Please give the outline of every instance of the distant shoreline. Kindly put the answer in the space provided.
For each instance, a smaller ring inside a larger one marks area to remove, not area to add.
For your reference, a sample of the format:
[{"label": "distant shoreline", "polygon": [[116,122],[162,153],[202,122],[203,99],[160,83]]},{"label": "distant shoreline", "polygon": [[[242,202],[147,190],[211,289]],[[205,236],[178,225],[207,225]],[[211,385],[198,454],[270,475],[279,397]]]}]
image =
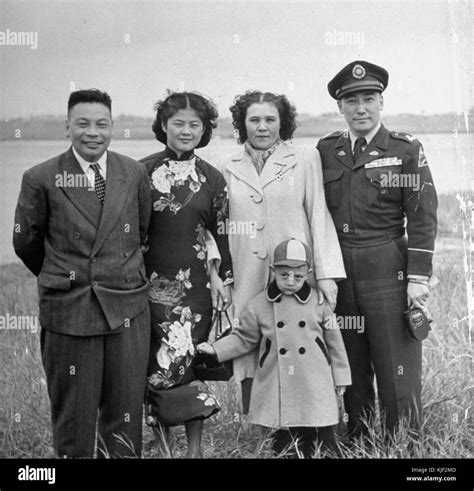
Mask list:
[{"label": "distant shoreline", "polygon": [[[53,137],[49,138],[39,137],[4,138],[0,137],[0,142],[9,142],[16,141],[20,142],[31,141],[60,141],[67,140],[67,138],[61,138]],[[139,136],[131,138],[127,138],[122,136],[113,136],[113,141],[156,141],[156,139],[151,137]],[[325,133],[314,133],[296,134],[293,136],[293,140],[297,140],[301,138],[320,138],[332,132],[327,132]],[[434,135],[438,134],[441,135],[449,135],[453,134],[453,131],[446,131],[440,130],[438,131],[423,131],[425,132],[417,131],[405,131],[408,133],[417,135],[430,134]],[[214,135],[213,139],[217,138],[225,140],[236,140],[233,135]],[[463,134],[474,134],[474,129],[468,133],[460,133]],[[398,130],[403,132],[405,130]]]},{"label": "distant shoreline", "polygon": [[[457,131],[460,134],[468,134],[465,128],[469,129],[469,134],[474,133],[474,107],[468,112],[460,116],[452,113],[429,115],[402,114],[394,115],[383,115],[382,121],[387,128],[412,134],[451,134]],[[21,140],[61,140],[65,138],[64,116],[49,115],[0,120],[0,140],[4,141]],[[320,137],[332,132],[346,129],[343,117],[336,113],[328,113],[317,116],[302,114],[297,116],[297,129],[295,133],[295,138],[314,137]],[[114,140],[155,140],[151,129],[154,118],[125,115],[114,116]],[[230,118],[218,118],[217,127],[212,134],[225,139],[233,139],[234,129]]]},{"label": "distant shoreline", "polygon": [[[38,138],[32,137],[28,138],[22,137],[20,138],[0,138],[0,142],[9,142],[16,141],[20,142],[31,141],[60,141],[67,140],[67,138]],[[406,133],[421,135],[449,135],[453,134],[453,131],[441,131],[407,131]],[[113,136],[112,140],[119,141],[156,141],[156,138],[144,137],[139,137],[129,138]],[[324,133],[311,133],[294,135],[292,139],[297,140],[300,138],[320,138],[332,132],[328,132]],[[235,140],[234,135],[215,135],[212,139],[219,138],[223,140]],[[460,133],[470,135],[474,133],[474,130],[467,133]]]}]

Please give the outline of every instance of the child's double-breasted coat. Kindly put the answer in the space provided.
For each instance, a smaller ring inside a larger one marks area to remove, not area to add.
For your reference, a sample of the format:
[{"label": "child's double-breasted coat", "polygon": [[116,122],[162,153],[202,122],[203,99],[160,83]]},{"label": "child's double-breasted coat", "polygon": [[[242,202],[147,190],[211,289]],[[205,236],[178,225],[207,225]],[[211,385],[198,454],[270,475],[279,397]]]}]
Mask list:
[{"label": "child's double-breasted coat", "polygon": [[252,389],[249,414],[249,422],[275,428],[300,426],[315,427],[334,425],[338,422],[338,411],[335,386],[351,385],[349,364],[340,331],[333,313],[326,302],[319,306],[317,292],[307,284],[295,295],[284,295],[273,281],[268,288],[250,301],[242,314],[240,324],[231,334],[213,344],[219,361],[223,361],[237,357],[259,346],[258,362]]}]

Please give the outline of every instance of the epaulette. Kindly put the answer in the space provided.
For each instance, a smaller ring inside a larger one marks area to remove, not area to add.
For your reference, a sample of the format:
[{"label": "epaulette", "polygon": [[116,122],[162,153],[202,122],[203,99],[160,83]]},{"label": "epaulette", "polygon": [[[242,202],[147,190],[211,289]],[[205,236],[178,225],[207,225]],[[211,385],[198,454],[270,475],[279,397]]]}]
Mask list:
[{"label": "epaulette", "polygon": [[411,144],[414,142],[418,142],[417,138],[408,133],[400,132],[390,131],[390,134],[393,138],[403,140]]},{"label": "epaulette", "polygon": [[341,130],[333,132],[327,134],[320,138],[320,140],[336,138],[338,138],[345,133],[347,133],[347,130]]}]

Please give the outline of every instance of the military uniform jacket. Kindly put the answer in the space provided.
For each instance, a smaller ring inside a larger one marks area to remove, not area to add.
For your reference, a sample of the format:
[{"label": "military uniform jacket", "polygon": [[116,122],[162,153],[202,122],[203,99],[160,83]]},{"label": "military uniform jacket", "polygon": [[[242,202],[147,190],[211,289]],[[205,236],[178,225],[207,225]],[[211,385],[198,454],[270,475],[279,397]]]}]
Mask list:
[{"label": "military uniform jacket", "polygon": [[229,335],[217,341],[214,345],[219,362],[239,356],[259,346],[258,363],[252,387],[249,415],[249,422],[273,428],[301,426],[312,427],[335,425],[338,421],[338,409],[334,385],[351,385],[350,369],[341,334],[334,315],[326,303],[319,306],[317,292],[306,283],[300,291],[293,295],[284,295],[272,281],[269,288],[250,301],[242,314],[240,325]]},{"label": "military uniform jacket", "polygon": [[324,181],[327,205],[334,221],[341,245],[361,247],[377,244],[404,235],[406,217],[406,230],[408,237],[408,262],[407,273],[429,276],[432,270],[432,259],[437,227],[437,197],[430,170],[420,142],[408,134],[389,131],[383,125],[367,146],[357,162],[353,162],[350,139],[347,131],[333,133],[321,139],[317,146],[322,158]]}]

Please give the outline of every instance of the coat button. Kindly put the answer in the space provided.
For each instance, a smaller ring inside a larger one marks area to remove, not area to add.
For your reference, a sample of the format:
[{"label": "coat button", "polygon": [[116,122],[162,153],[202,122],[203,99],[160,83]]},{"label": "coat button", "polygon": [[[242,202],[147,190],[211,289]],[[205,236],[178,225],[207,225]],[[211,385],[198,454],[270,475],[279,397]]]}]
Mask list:
[{"label": "coat button", "polygon": [[92,263],[96,263],[97,260],[96,257],[91,257],[91,261]]},{"label": "coat button", "polygon": [[281,348],[279,351],[279,352],[281,355],[285,355],[287,351],[285,348]]},{"label": "coat button", "polygon": [[130,282],[131,281],[131,277],[127,276],[126,278],[125,276],[125,282]]},{"label": "coat button", "polygon": [[268,254],[266,250],[260,250],[259,252],[258,250],[257,257],[262,260],[266,258]]},{"label": "coat button", "polygon": [[263,200],[262,196],[258,194],[257,195],[253,195],[253,201],[256,203],[261,203]]},{"label": "coat button", "polygon": [[74,234],[74,238],[76,239],[79,239],[81,236],[79,232],[75,232]]},{"label": "coat button", "polygon": [[306,324],[305,321],[300,321],[298,325],[301,327],[305,327]]},{"label": "coat button", "polygon": [[263,230],[265,226],[265,223],[263,222],[258,222],[256,226],[256,229],[259,230]]},{"label": "coat button", "polygon": [[277,327],[281,328],[284,327],[284,322],[280,321],[277,323]]},{"label": "coat button", "polygon": [[305,349],[304,347],[300,347],[298,351],[299,351],[300,354],[304,354],[306,350]]}]

